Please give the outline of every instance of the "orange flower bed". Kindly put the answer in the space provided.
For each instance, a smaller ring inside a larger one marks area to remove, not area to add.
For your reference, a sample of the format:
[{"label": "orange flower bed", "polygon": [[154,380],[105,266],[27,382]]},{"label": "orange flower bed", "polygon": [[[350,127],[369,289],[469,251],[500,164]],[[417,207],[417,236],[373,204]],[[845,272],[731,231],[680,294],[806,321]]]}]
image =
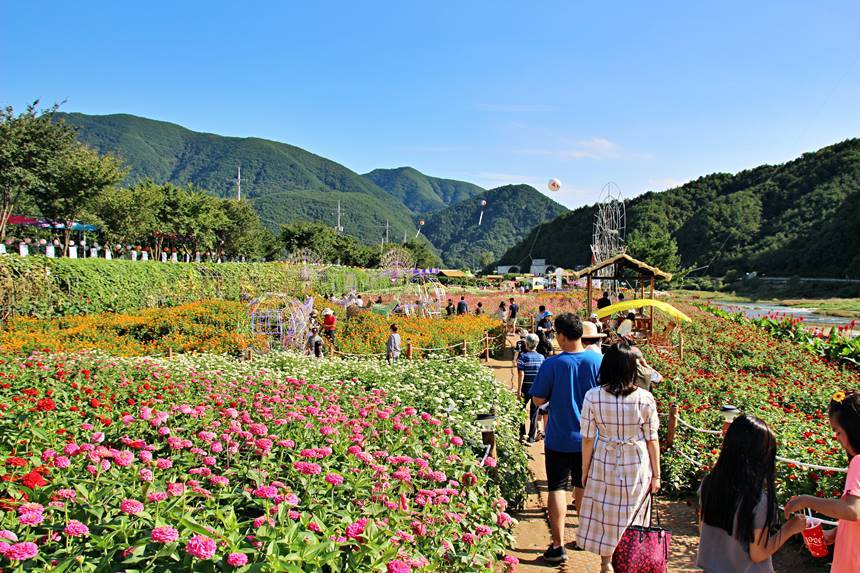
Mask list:
[{"label": "orange flower bed", "polygon": [[405,353],[407,342],[412,344],[415,358],[428,353],[427,349],[438,349],[435,353],[461,354],[463,341],[467,341],[468,355],[477,355],[482,347],[482,341],[488,332],[496,338],[502,331],[500,321],[494,316],[483,316],[465,315],[446,318],[387,317],[367,312],[363,312],[344,321],[339,329],[337,340],[339,351],[350,354],[367,354],[384,353],[387,339],[390,335],[390,324],[397,324],[402,341],[402,348]]},{"label": "orange flower bed", "polygon": [[178,352],[201,352],[223,354],[237,354],[250,346],[265,347],[265,340],[250,336],[243,327],[246,321],[246,307],[243,303],[221,300],[204,300],[171,308],[149,309],[131,313],[104,313],[47,320],[24,318],[15,319],[8,329],[0,332],[0,351],[13,354],[28,353],[36,350],[52,352],[71,352],[83,350],[99,350],[115,356],[136,356],[166,354],[169,349]]}]

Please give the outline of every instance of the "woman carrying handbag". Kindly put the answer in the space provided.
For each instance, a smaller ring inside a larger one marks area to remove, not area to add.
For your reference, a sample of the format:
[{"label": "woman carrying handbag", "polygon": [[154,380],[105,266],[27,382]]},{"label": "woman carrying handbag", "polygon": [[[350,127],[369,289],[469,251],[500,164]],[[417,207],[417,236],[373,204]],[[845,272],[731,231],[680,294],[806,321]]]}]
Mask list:
[{"label": "woman carrying handbag", "polygon": [[[640,388],[635,383],[637,358],[625,341],[611,346],[604,355],[598,378],[599,386],[586,392],[581,417],[584,494],[582,508],[578,508],[580,520],[576,538],[579,548],[601,555],[601,573],[615,572],[622,573],[621,567],[634,564],[616,559],[613,567],[613,553],[629,527],[650,524],[650,503],[645,511],[637,511],[651,495],[660,490],[660,466],[658,436],[658,416],[655,399],[651,393]],[[660,570],[637,566],[628,570],[646,573]],[[668,546],[668,535],[660,538]],[[667,546],[662,554],[669,553]],[[665,572],[665,556],[662,561]]]}]

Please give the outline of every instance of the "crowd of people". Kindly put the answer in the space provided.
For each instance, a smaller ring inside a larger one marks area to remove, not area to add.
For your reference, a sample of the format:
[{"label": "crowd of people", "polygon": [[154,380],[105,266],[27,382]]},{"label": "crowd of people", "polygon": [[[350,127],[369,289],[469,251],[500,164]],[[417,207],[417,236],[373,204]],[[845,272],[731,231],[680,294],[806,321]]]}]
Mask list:
[{"label": "crowd of people", "polygon": [[[600,555],[602,573],[613,572],[613,556],[626,530],[632,526],[647,526],[651,520],[653,495],[661,490],[658,406],[649,388],[662,377],[646,363],[641,350],[617,332],[612,343],[597,322],[584,321],[572,313],[562,313],[554,319],[550,330],[544,322],[537,332],[522,333],[516,349],[519,395],[529,411],[529,426],[519,429],[529,443],[540,439],[545,427],[544,454],[549,494],[547,505],[552,541],[542,557],[551,564],[567,560],[565,532],[569,490],[580,521],[571,547]],[[850,460],[843,496],[836,500],[800,495],[785,503],[785,524],[776,529],[779,511],[775,490],[776,438],[765,422],[751,415],[740,415],[727,428],[718,461],[703,480],[698,492],[700,531],[697,565],[709,573],[744,573],[773,572],[772,557],[788,539],[810,527],[810,521],[799,513],[806,509],[839,520],[839,526],[824,533],[824,543],[836,544],[831,573],[860,572],[860,455],[860,391],[835,394],[828,407],[830,425]],[[553,333],[559,352],[542,353],[540,331]]]}]

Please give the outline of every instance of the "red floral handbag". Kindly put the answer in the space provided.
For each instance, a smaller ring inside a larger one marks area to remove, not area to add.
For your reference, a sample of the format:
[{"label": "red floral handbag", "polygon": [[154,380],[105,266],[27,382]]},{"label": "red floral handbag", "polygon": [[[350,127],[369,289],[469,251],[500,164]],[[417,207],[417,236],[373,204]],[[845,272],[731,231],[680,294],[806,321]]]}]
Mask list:
[{"label": "red floral handbag", "polygon": [[[612,566],[616,573],[666,573],[668,561],[671,536],[671,531],[661,527],[659,517],[653,504],[653,495],[649,492],[639,505],[631,519],[631,524],[635,520],[647,500],[651,511],[648,526],[629,525],[616,547],[612,557]],[[654,526],[652,520],[657,515],[657,527]]]}]

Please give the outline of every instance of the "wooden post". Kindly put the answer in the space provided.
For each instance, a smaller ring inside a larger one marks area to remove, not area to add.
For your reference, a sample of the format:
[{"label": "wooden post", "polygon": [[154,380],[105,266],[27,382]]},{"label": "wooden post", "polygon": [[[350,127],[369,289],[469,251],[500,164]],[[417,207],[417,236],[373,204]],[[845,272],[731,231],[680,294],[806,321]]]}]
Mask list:
[{"label": "wooden post", "polygon": [[592,278],[591,274],[587,274],[587,297],[586,308],[587,306],[586,316],[590,317],[592,310]]},{"label": "wooden post", "polygon": [[482,431],[482,443],[486,446],[490,446],[490,450],[488,455],[497,460],[496,441],[494,429],[489,431]]},{"label": "wooden post", "polygon": [[679,329],[679,357],[682,362],[684,358],[684,342],[683,327],[682,325]]},{"label": "wooden post", "polygon": [[670,406],[670,408],[667,429],[665,449],[671,448],[673,444],[675,436],[678,416],[678,407],[674,402]]},{"label": "wooden post", "polygon": [[468,356],[467,345],[467,341],[465,340],[463,340],[462,347],[462,356]]},{"label": "wooden post", "polygon": [[253,358],[253,349],[251,348],[247,348],[244,353],[244,360],[247,361],[251,361]]},{"label": "wooden post", "polygon": [[490,357],[490,336],[489,332],[486,332],[484,340],[483,358],[488,361]]},{"label": "wooden post", "polygon": [[[650,308],[650,316],[649,339],[653,333],[653,328],[654,308],[652,305]],[[655,279],[652,274],[650,281],[650,297],[652,301],[655,297],[655,292],[654,294],[655,286]]]},{"label": "wooden post", "polygon": [[172,347],[169,347],[167,350],[167,358],[172,358],[173,356],[173,351]]},{"label": "wooden post", "polygon": [[407,342],[406,347],[406,359],[412,360],[413,356],[413,351],[412,344],[411,342]]}]

